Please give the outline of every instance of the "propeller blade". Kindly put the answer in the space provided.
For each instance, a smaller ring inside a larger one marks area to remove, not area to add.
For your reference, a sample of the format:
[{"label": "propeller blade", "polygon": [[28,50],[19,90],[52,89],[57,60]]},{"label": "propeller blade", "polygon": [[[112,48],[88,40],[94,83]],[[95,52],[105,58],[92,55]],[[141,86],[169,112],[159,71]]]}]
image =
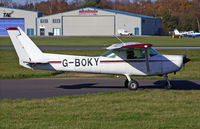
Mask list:
[{"label": "propeller blade", "polygon": [[184,54],[183,59],[183,64],[185,64],[190,61],[192,60],[186,57],[188,56],[185,54]]}]

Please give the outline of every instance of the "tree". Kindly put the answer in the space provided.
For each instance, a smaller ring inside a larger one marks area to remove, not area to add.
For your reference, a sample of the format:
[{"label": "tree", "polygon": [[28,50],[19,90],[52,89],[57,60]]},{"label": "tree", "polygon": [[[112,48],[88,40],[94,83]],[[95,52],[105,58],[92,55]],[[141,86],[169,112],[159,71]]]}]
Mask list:
[{"label": "tree", "polygon": [[12,0],[0,0],[0,6],[11,7],[12,7],[13,3]]},{"label": "tree", "polygon": [[100,7],[100,4],[101,0],[86,0],[84,4],[83,3],[82,7],[98,7],[96,8]]},{"label": "tree", "polygon": [[171,31],[175,28],[177,28],[178,24],[178,18],[174,16],[173,16],[167,11],[165,11],[162,15],[162,21],[165,26],[167,29],[168,30],[164,30],[166,31],[164,32]]}]

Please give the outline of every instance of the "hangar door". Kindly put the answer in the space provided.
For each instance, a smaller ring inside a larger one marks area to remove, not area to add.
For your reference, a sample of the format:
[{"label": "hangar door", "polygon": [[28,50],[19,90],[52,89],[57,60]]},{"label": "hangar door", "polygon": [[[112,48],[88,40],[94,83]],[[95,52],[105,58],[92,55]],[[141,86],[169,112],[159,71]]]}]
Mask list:
[{"label": "hangar door", "polygon": [[66,36],[103,36],[107,35],[109,36],[114,35],[114,16],[64,16],[63,19],[63,35]]},{"label": "hangar door", "polygon": [[23,31],[24,29],[24,18],[0,18],[0,35],[8,35],[6,28],[11,27],[17,27],[19,25],[22,29]]}]

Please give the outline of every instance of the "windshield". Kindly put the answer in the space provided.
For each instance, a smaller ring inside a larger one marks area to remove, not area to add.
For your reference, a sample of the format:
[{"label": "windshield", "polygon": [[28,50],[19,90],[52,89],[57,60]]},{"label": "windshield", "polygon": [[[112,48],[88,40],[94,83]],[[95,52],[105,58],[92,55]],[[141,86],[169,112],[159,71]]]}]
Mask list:
[{"label": "windshield", "polygon": [[118,52],[117,50],[110,50],[108,51],[101,55],[101,56],[111,58],[115,58],[117,56]]},{"label": "windshield", "polygon": [[149,47],[148,50],[148,52],[150,56],[154,56],[159,54],[156,50],[151,47]]}]

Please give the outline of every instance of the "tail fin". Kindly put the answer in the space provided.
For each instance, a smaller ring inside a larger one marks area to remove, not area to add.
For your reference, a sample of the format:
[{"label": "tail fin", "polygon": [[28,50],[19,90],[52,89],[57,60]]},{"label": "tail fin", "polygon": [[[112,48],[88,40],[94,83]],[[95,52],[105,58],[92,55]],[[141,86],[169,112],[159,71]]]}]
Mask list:
[{"label": "tail fin", "polygon": [[179,32],[175,27],[174,32],[174,34],[177,35],[181,34]]},{"label": "tail fin", "polygon": [[19,58],[19,60],[20,64],[26,67],[29,67],[25,65],[25,63],[34,62],[39,62],[44,61],[44,56],[42,52],[34,43],[21,29],[22,28],[19,27],[15,28],[7,28],[7,30],[13,44]]}]

